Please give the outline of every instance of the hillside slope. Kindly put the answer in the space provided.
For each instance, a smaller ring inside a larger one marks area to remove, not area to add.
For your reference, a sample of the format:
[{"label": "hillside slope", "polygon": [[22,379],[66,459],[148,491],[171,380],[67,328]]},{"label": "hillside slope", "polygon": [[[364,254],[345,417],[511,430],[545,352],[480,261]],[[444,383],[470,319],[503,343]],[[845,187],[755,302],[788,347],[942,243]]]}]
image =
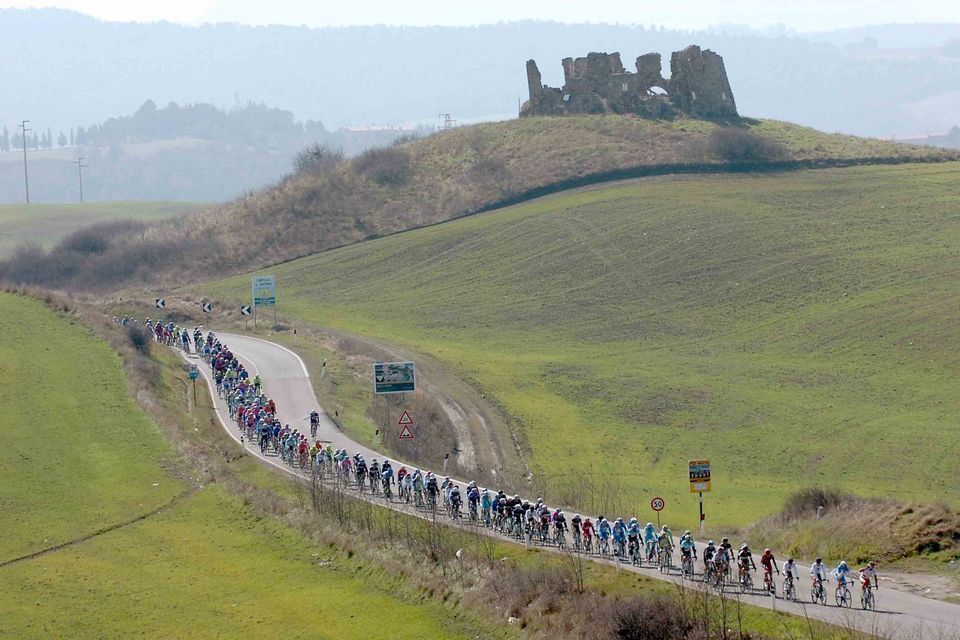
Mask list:
[{"label": "hillside slope", "polygon": [[[39,282],[49,286],[103,289],[133,281],[171,283],[229,273],[279,262],[371,238],[444,221],[537,193],[620,177],[689,171],[705,173],[732,169],[729,157],[720,153],[712,135],[719,125],[697,120],[654,121],[624,116],[584,116],[560,118],[534,118],[459,128],[390,148],[375,150],[345,162],[330,154],[319,156],[315,165],[264,191],[204,211],[191,218],[155,226],[150,232],[113,235],[111,247],[94,252],[54,251],[51,256],[23,255],[16,264],[0,265],[0,276],[19,282]],[[798,163],[841,163],[934,161],[960,157],[957,153],[929,148],[913,147],[823,133],[788,124],[769,121],[746,121],[735,130],[752,132],[776,147],[776,163],[764,155],[745,154],[741,159],[759,159],[753,170],[795,168]]]},{"label": "hillside slope", "polygon": [[[476,382],[509,412],[531,446],[535,478],[548,483],[552,496],[568,499],[586,483],[588,496],[613,490],[642,514],[652,493],[667,498],[669,519],[694,524],[698,510],[685,485],[687,460],[706,456],[714,462],[714,493],[707,497],[708,523],[735,526],[776,511],[787,493],[809,483],[837,484],[864,494],[960,503],[951,475],[960,434],[956,426],[959,341],[954,326],[960,306],[958,283],[960,164],[851,168],[758,175],[693,176],[635,181],[559,194],[515,207],[340,249],[275,267],[283,314],[376,337],[430,353]],[[203,292],[242,301],[250,293],[248,276],[209,285]]]}]

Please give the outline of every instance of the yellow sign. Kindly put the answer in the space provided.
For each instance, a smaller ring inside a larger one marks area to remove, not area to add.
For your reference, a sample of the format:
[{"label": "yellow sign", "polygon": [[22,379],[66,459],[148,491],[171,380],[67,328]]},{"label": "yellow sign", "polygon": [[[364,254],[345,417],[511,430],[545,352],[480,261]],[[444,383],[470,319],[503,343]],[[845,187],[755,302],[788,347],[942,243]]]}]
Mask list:
[{"label": "yellow sign", "polygon": [[694,493],[707,492],[711,491],[711,469],[709,460],[691,460],[689,463],[689,472],[690,492]]}]

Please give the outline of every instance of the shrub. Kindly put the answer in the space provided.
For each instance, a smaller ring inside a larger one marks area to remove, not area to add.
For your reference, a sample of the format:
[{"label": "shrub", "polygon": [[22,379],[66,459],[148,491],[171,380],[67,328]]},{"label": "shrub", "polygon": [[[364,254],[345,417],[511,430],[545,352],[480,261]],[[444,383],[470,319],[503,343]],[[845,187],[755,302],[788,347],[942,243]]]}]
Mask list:
[{"label": "shrub", "polygon": [[613,611],[613,637],[619,640],[674,640],[688,638],[694,626],[692,618],[683,611],[676,601],[663,597],[644,596],[630,599],[619,603]]},{"label": "shrub", "polygon": [[131,344],[136,351],[145,355],[149,355],[152,338],[150,331],[146,327],[131,324],[127,326],[127,333]]},{"label": "shrub", "polygon": [[807,517],[811,514],[815,514],[818,506],[823,506],[825,511],[851,504],[856,500],[854,496],[836,489],[815,486],[798,490],[787,497],[781,514],[783,518],[791,519],[803,517]]},{"label": "shrub", "polygon": [[342,162],[344,158],[342,150],[337,149],[333,149],[321,143],[315,143],[298,152],[293,162],[294,167],[297,173],[322,173],[336,166]]},{"label": "shrub", "polygon": [[357,173],[370,179],[381,186],[402,186],[408,182],[412,174],[412,162],[408,150],[398,147],[376,148],[364,151],[354,162],[354,168]]},{"label": "shrub", "polygon": [[750,130],[728,127],[717,128],[711,135],[708,144],[708,149],[713,156],[726,161],[736,163],[750,163],[782,161],[789,157],[789,153],[785,146],[777,141],[769,139]]}]

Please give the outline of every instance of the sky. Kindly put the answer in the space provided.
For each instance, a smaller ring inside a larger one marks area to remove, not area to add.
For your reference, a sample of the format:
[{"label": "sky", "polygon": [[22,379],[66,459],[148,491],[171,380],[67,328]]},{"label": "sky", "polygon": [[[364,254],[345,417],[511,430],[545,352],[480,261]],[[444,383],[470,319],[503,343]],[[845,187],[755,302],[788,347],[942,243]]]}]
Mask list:
[{"label": "sky", "polygon": [[162,20],[193,25],[209,22],[236,22],[253,25],[276,24],[319,26],[336,26],[368,24],[415,25],[466,25],[532,19],[572,22],[617,23],[685,29],[700,29],[723,24],[746,25],[757,28],[784,27],[798,31],[820,31],[889,23],[931,23],[960,22],[960,2],[953,0],[805,0],[798,2],[772,2],[768,0],[605,0],[449,0],[320,0],[171,0],[0,0],[0,8],[55,7],[69,9],[111,21],[151,21]]}]

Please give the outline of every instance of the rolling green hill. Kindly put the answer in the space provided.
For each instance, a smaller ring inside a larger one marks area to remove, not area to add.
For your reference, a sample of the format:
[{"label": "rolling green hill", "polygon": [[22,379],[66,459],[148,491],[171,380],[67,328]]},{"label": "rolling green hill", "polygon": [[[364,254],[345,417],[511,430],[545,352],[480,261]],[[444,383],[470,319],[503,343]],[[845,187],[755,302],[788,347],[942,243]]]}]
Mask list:
[{"label": "rolling green hill", "polygon": [[[685,482],[687,459],[710,457],[714,467],[714,491],[707,496],[708,525],[740,525],[776,511],[790,490],[815,483],[841,486],[860,493],[960,504],[953,477],[960,440],[956,319],[960,310],[960,163],[819,170],[772,174],[696,176],[640,180],[558,194],[511,208],[335,250],[271,268],[277,277],[283,314],[384,339],[434,355],[490,393],[511,416],[530,446],[535,479],[547,479],[552,497],[573,500],[583,482],[596,501],[617,493],[645,519],[653,494],[667,498],[666,519],[693,526],[698,507]],[[203,292],[242,300],[249,294],[248,276],[212,283]]]},{"label": "rolling green hill", "polygon": [[[61,246],[46,256],[34,253],[0,265],[0,279],[64,289],[111,290],[137,281],[163,284],[212,279],[370,239],[449,220],[550,192],[618,178],[686,172],[705,173],[745,170],[781,170],[806,166],[945,161],[960,158],[957,152],[825,133],[782,122],[744,120],[732,128],[701,120],[656,121],[627,116],[578,116],[557,118],[532,118],[464,127],[364,153],[348,161],[326,149],[301,164],[301,169],[271,187],[207,209],[188,219],[156,223],[148,232],[116,230],[101,235],[103,247],[92,253]],[[764,144],[752,147],[728,143],[733,135],[747,136]]]},{"label": "rolling green hill", "polygon": [[[25,297],[0,293],[0,431],[5,445],[0,451],[0,510],[4,514],[0,548],[0,638],[126,638],[131,636],[185,638],[316,638],[321,629],[325,637],[372,637],[387,628],[404,638],[476,638],[480,632],[439,604],[400,597],[390,591],[391,581],[370,573],[370,567],[257,512],[248,502],[216,485],[199,487],[168,472],[177,453],[129,396],[119,357],[82,326]],[[63,544],[69,545],[35,557],[23,557]]]},{"label": "rolling green hill", "polygon": [[164,219],[195,210],[203,205],[178,202],[107,202],[109,203],[63,204],[0,205],[0,259],[6,258],[22,243],[36,243],[45,248],[50,248],[70,233],[90,224],[123,220],[151,221]]}]

